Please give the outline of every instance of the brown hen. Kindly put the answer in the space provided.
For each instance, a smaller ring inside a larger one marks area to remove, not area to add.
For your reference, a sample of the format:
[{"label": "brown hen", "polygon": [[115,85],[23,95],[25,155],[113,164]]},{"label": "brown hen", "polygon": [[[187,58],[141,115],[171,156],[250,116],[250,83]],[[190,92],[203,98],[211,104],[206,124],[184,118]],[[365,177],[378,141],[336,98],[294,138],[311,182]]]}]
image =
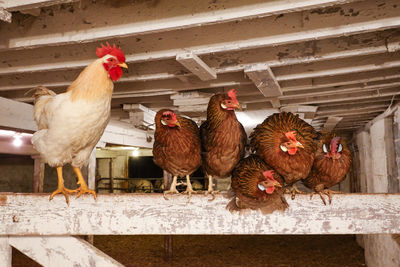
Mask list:
[{"label": "brown hen", "polygon": [[164,170],[165,170],[173,175],[173,181],[169,190],[164,192],[164,196],[169,193],[179,193],[176,188],[177,182],[177,178],[186,176],[187,188],[185,192],[189,195],[189,200],[192,193],[195,193],[192,188],[189,176],[201,166],[201,147],[199,131],[197,124],[193,121],[187,118],[176,115],[172,110],[163,109],[158,111],[155,117],[156,130],[155,130],[153,150],[154,162]]},{"label": "brown hen", "polygon": [[276,210],[280,210],[282,211],[288,207],[288,205],[283,195],[284,191],[282,187],[283,183],[282,177],[277,173],[273,171],[271,167],[266,164],[258,155],[251,155],[250,156],[241,160],[232,172],[232,189],[230,193],[233,198],[227,205],[227,209],[233,211],[247,208],[254,209],[260,209],[264,214],[271,213]]},{"label": "brown hen", "polygon": [[213,187],[212,177],[222,178],[230,176],[233,169],[245,153],[245,146],[247,142],[247,136],[242,125],[237,119],[234,110],[236,108],[240,108],[239,102],[237,101],[235,89],[231,89],[228,93],[213,95],[209,102],[207,110],[207,120],[201,125],[200,129],[202,148],[203,168],[209,179],[208,193],[214,194]]},{"label": "brown hen", "polygon": [[317,136],[316,132],[313,127],[295,115],[291,113],[282,112],[271,115],[254,129],[250,136],[250,143],[252,150],[256,152],[264,161],[284,177],[286,183],[291,187],[292,199],[294,199],[296,193],[300,191],[293,185],[298,181],[307,177],[311,169],[314,160],[315,144],[313,139]]},{"label": "brown hen", "polygon": [[332,199],[332,193],[341,193],[339,192],[331,191],[329,188],[343,181],[350,168],[352,160],[351,153],[344,139],[334,133],[324,133],[317,142],[317,149],[315,153],[315,159],[309,176],[303,180],[304,184],[315,191],[313,194],[318,193],[326,206],[326,202],[322,194],[327,195],[331,204]]}]

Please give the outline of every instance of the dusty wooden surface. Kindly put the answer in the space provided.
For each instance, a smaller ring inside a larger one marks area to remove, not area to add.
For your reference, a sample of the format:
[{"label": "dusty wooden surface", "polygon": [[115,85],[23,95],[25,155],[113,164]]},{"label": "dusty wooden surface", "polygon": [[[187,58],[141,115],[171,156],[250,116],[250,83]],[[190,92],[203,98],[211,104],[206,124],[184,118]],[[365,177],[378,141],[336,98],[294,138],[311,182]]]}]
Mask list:
[{"label": "dusty wooden surface", "polygon": [[48,236],[44,237],[32,236],[26,236],[24,237],[10,237],[9,240],[10,245],[14,247],[40,264],[44,266],[83,266],[100,267],[104,266],[113,267],[122,267],[123,265],[119,263],[98,249],[87,242],[79,238],[62,236]]},{"label": "dusty wooden surface", "polygon": [[0,194],[0,235],[71,235],[94,234],[98,235],[143,234],[361,234],[384,233],[400,233],[400,194],[346,194],[334,196],[332,205],[324,206],[317,195],[311,201],[308,195],[300,195],[293,201],[287,196],[290,207],[285,213],[276,212],[270,215],[263,215],[257,211],[250,211],[243,214],[232,214],[224,208],[229,200],[219,194],[212,203],[203,195],[193,195],[190,203],[186,204],[187,196],[171,196],[169,201],[165,200],[161,194],[99,194],[97,202],[90,196],[84,196],[79,199],[71,198],[70,207],[66,205],[64,197],[58,195],[49,203],[47,194],[9,194]]}]

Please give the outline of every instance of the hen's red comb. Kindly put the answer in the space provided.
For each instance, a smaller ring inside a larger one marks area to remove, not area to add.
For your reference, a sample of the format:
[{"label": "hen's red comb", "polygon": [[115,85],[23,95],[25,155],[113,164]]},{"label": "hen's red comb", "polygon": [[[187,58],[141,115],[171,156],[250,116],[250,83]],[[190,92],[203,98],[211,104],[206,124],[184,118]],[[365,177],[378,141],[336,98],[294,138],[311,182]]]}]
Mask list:
[{"label": "hen's red comb", "polygon": [[167,115],[171,116],[172,121],[173,120],[177,120],[177,117],[175,113],[171,111],[166,111],[161,115],[165,116],[169,116]]},{"label": "hen's red comb", "polygon": [[293,141],[297,141],[295,135],[296,137],[296,131],[290,131],[286,133],[285,134],[285,135],[288,139]]},{"label": "hen's red comb", "polygon": [[337,152],[337,149],[341,138],[339,137],[335,137],[331,140],[330,145],[330,151],[332,154]]},{"label": "hen's red comb", "polygon": [[234,89],[232,89],[228,91],[227,94],[232,100],[234,102],[238,103],[238,101],[236,97],[236,90]]},{"label": "hen's red comb", "polygon": [[102,43],[101,46],[101,47],[96,48],[96,55],[100,58],[104,57],[104,56],[109,54],[114,56],[117,57],[118,61],[122,63],[125,62],[125,56],[121,49],[116,47],[115,43],[112,47],[107,41],[106,46],[105,47]]},{"label": "hen's red comb", "polygon": [[264,177],[266,178],[275,179],[273,177],[274,171],[272,170],[268,170],[264,172],[263,173]]}]

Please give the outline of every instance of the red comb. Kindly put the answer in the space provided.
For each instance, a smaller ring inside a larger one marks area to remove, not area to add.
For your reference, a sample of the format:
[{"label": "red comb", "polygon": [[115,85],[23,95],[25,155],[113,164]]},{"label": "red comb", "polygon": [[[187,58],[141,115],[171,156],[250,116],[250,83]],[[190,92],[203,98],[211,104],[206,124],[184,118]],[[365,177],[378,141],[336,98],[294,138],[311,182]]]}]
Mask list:
[{"label": "red comb", "polygon": [[234,89],[232,89],[228,91],[227,94],[232,100],[234,102],[238,103],[238,101],[236,97],[236,90]]},{"label": "red comb", "polygon": [[170,115],[172,120],[177,120],[176,114],[174,112],[170,111],[165,111],[164,113],[163,111],[163,116],[167,116]]},{"label": "red comb", "polygon": [[339,137],[335,137],[331,140],[330,145],[330,152],[333,154],[337,152],[337,149],[341,138]]},{"label": "red comb", "polygon": [[109,54],[114,56],[117,57],[118,61],[121,62],[125,62],[125,56],[121,49],[116,47],[115,43],[112,47],[107,41],[106,46],[105,47],[102,43],[101,46],[101,47],[96,48],[96,55],[100,58],[104,57],[104,56]]},{"label": "red comb", "polygon": [[288,139],[293,141],[297,141],[295,135],[296,137],[296,132],[294,131],[290,131],[286,133],[285,134],[285,135]]},{"label": "red comb", "polygon": [[268,170],[264,172],[263,173],[263,174],[265,178],[269,178],[272,179],[270,178],[274,179],[273,178],[274,171],[272,170]]}]

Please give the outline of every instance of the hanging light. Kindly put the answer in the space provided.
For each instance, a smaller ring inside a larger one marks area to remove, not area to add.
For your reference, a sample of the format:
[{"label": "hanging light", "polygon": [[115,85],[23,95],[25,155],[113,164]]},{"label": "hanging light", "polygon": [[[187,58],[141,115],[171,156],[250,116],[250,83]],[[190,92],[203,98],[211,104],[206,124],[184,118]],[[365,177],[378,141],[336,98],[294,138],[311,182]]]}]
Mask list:
[{"label": "hanging light", "polygon": [[17,134],[14,135],[13,145],[17,147],[20,147],[22,144],[21,135]]}]

